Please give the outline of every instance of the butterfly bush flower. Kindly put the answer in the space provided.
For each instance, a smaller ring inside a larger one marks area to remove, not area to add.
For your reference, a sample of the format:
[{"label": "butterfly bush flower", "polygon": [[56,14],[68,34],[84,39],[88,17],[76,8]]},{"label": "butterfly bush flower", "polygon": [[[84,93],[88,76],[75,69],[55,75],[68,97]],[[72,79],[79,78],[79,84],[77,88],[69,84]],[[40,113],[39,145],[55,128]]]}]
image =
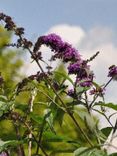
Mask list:
[{"label": "butterfly bush flower", "polygon": [[82,78],[87,78],[90,74],[91,73],[90,68],[91,67],[84,62],[86,61],[78,61],[80,62],[72,63],[68,66],[68,72],[69,74],[73,74],[77,75],[77,78],[84,79]]},{"label": "butterfly bush flower", "polygon": [[[39,38],[37,44],[38,44],[37,48],[38,47],[43,44],[51,48],[51,49],[54,53],[54,54],[51,59],[54,60],[57,58],[62,59],[64,63],[70,62],[69,66],[68,67],[68,73],[71,74],[76,74],[77,76],[77,80],[78,78],[81,86],[83,87],[87,86],[87,87],[91,86],[91,78],[90,80],[89,76],[91,72],[90,71],[90,67],[88,66],[86,61],[82,60],[81,56],[78,51],[74,48],[73,48],[71,44],[68,43],[63,41],[60,36],[57,35],[53,33],[54,34],[45,35],[47,36],[42,36]],[[82,80],[84,81],[80,82]],[[36,47],[35,48],[36,50]]]},{"label": "butterfly bush flower", "polygon": [[113,77],[111,78],[117,79],[117,66],[113,65],[109,67],[109,70],[108,77]]},{"label": "butterfly bush flower", "polygon": [[85,79],[77,81],[77,84],[78,82],[80,86],[83,87],[91,87],[92,85],[92,79],[88,78],[85,78]]},{"label": "butterfly bush flower", "polygon": [[68,73],[71,74],[78,74],[78,73],[81,69],[81,64],[78,62],[71,64],[68,66]]},{"label": "butterfly bush flower", "polygon": [[94,88],[91,90],[90,91],[90,95],[94,95],[97,94],[101,96],[105,94],[105,88],[99,87],[98,88]]},{"label": "butterfly bush flower", "polygon": [[[38,42],[38,47],[40,47],[40,45],[44,45],[43,44],[51,48],[52,52],[53,50],[55,54],[53,56],[54,60],[55,58],[59,58],[63,59],[64,62],[68,62],[69,61],[73,62],[76,61],[81,60],[79,52],[74,48],[69,43],[62,41],[61,37],[53,33],[45,36],[42,36],[39,38],[37,44]],[[36,47],[35,48],[36,50]]]},{"label": "butterfly bush flower", "polygon": [[66,62],[70,61],[73,62],[77,61],[81,61],[81,57],[79,53],[76,49],[72,47],[73,46],[67,43],[66,42],[63,48],[64,50],[63,57],[63,61]]},{"label": "butterfly bush flower", "polygon": [[67,96],[68,94],[70,97],[74,97],[75,95],[74,91],[75,90],[72,89],[68,90]]},{"label": "butterfly bush flower", "polygon": [[58,35],[54,34],[50,34],[46,36],[43,36],[41,37],[43,45],[44,43],[45,45],[50,47],[53,51],[57,52],[61,51],[59,50],[62,49],[64,45],[64,43]]}]

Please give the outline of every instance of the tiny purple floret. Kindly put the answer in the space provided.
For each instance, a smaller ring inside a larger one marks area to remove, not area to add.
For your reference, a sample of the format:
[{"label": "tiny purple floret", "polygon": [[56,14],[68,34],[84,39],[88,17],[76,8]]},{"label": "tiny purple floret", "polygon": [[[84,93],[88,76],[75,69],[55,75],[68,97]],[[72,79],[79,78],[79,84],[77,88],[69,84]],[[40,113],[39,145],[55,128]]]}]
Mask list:
[{"label": "tiny purple floret", "polygon": [[113,65],[109,67],[109,70],[108,77],[116,78],[117,76],[117,66]]}]

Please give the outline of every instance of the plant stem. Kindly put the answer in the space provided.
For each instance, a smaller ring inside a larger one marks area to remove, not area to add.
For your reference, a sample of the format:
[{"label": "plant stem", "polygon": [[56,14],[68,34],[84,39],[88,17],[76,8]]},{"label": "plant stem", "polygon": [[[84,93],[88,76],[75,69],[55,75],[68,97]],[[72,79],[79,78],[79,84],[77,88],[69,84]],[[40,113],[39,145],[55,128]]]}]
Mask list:
[{"label": "plant stem", "polygon": [[98,110],[93,108],[92,110],[97,112],[104,116],[112,128],[114,129],[114,128],[108,117],[107,117],[105,113],[101,112]]},{"label": "plant stem", "polygon": [[[26,122],[22,120],[23,123],[27,128],[32,135],[32,137],[37,144],[38,144],[38,142],[35,137],[31,130],[31,129],[27,122]],[[45,156],[49,156],[48,155],[41,145],[40,143],[39,145],[41,150],[44,154]]]},{"label": "plant stem", "polygon": [[84,137],[87,141],[92,148],[93,146],[93,145],[89,138],[84,131],[80,126],[78,122],[75,118],[74,115],[69,112],[70,117],[71,117],[75,124],[81,132],[82,133]]},{"label": "plant stem", "polygon": [[[32,112],[33,112],[33,104],[36,94],[36,92],[35,87],[31,92],[31,96],[29,102],[29,111]],[[32,138],[32,133],[30,131],[29,138],[28,151],[28,156],[31,156],[32,150],[32,140],[31,142]]]},{"label": "plant stem", "polygon": [[90,115],[90,111],[88,103],[88,98],[86,90],[84,93],[85,95],[85,105],[88,112]]},{"label": "plant stem", "polygon": [[[94,98],[92,102],[90,103],[89,107],[90,109],[100,94],[98,93]],[[113,76],[104,86],[102,89],[103,91],[113,79]]]},{"label": "plant stem", "polygon": [[113,79],[113,78],[114,77],[110,78],[110,80],[106,83],[102,89],[105,89],[108,85]]},{"label": "plant stem", "polygon": [[40,145],[43,132],[45,123],[45,117],[43,121],[43,122],[39,135],[39,140],[38,140],[36,153],[37,155],[39,153],[39,149]]},{"label": "plant stem", "polygon": [[[25,156],[24,149],[22,145],[21,144],[17,146],[19,147],[17,148],[18,150],[17,154],[19,155],[17,156]],[[18,124],[17,126],[14,122],[14,125],[16,133],[17,139],[20,140],[21,139],[19,131]]]}]

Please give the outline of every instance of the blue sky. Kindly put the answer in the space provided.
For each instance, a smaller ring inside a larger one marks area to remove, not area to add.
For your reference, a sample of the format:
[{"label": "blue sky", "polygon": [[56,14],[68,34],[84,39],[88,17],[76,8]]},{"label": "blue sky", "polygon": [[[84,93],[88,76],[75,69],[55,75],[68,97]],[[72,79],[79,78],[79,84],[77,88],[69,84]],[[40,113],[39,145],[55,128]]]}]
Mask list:
[{"label": "blue sky", "polygon": [[58,24],[65,23],[72,25],[79,25],[85,29],[86,30],[96,25],[101,25],[111,27],[111,28],[116,30],[117,24],[117,13],[116,8],[117,4],[117,0],[1,0],[0,3],[0,10],[9,15],[13,17],[17,24],[22,26],[26,28],[26,34],[32,37],[32,35],[39,34],[39,35],[45,33],[51,27]]}]

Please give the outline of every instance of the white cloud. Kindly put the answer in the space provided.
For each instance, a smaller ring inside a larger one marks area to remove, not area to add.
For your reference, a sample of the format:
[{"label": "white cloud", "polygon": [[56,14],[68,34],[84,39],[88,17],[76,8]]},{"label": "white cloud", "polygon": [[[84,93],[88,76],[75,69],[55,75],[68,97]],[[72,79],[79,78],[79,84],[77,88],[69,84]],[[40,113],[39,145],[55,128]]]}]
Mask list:
[{"label": "white cloud", "polygon": [[77,46],[77,44],[80,44],[82,40],[85,36],[85,33],[83,29],[79,26],[74,26],[65,24],[61,24],[61,25],[54,26],[51,28],[50,29],[47,33],[47,34],[51,33],[55,33],[61,36],[63,40],[68,42],[72,44],[73,46]]}]

